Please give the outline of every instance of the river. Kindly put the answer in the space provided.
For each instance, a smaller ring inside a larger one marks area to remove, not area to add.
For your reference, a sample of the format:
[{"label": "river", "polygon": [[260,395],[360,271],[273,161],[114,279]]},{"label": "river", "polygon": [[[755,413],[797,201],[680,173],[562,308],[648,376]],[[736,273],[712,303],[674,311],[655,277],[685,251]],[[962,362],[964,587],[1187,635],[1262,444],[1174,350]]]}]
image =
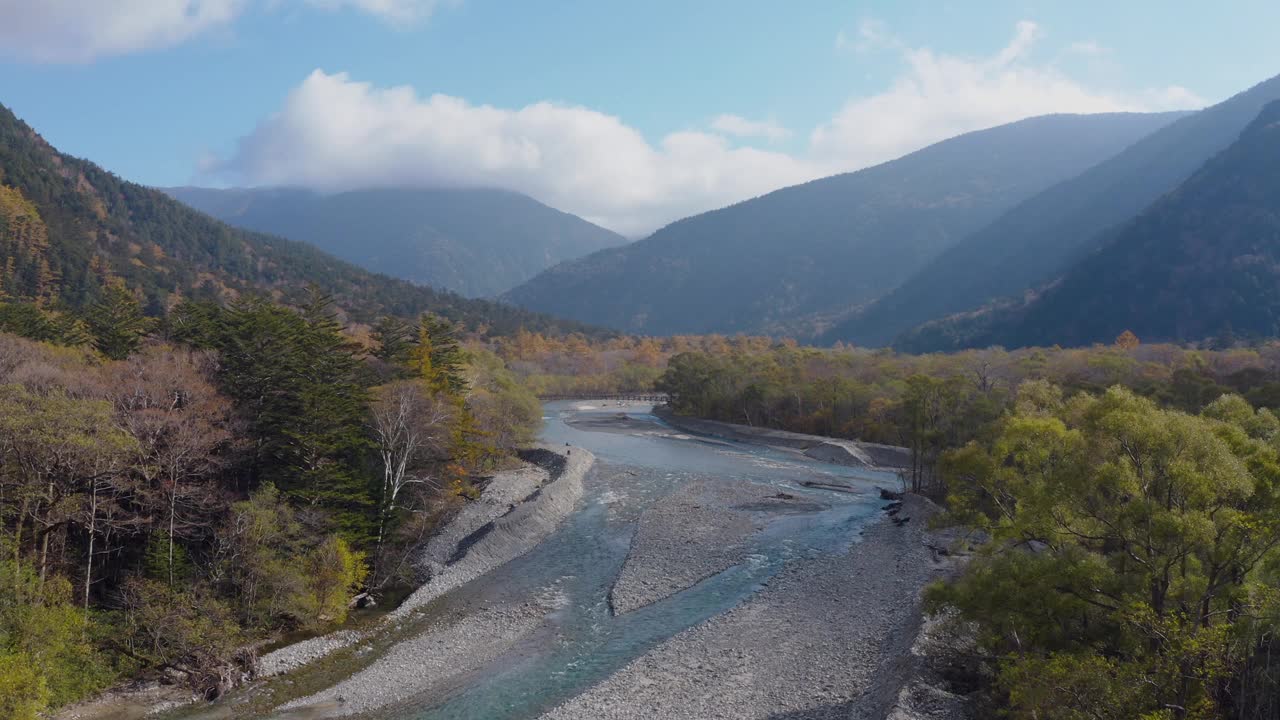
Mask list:
[{"label": "river", "polygon": [[[883,505],[874,488],[898,482],[892,474],[821,463],[784,451],[693,436],[668,427],[644,406],[611,407],[577,401],[546,404],[542,441],[557,446],[572,445],[590,450],[598,459],[584,481],[585,493],[576,510],[556,531],[532,551],[436,601],[428,610],[437,616],[478,607],[516,607],[534,597],[555,598],[540,627],[497,658],[421,696],[366,716],[383,720],[517,720],[536,717],[605,679],[668,638],[744,602],[793,559],[845,552]],[[760,509],[762,530],[751,535],[746,560],[658,602],[615,617],[609,605],[609,590],[626,560],[638,519],[655,501],[692,482],[711,483],[760,483],[794,498],[809,511],[780,513]],[[312,689],[342,678],[331,666],[322,670],[303,670],[283,682]],[[251,703],[231,701],[187,717],[246,717]],[[281,719],[329,717],[331,709],[317,707],[270,715]],[[804,488],[805,480],[850,485],[861,492],[844,493]]]}]

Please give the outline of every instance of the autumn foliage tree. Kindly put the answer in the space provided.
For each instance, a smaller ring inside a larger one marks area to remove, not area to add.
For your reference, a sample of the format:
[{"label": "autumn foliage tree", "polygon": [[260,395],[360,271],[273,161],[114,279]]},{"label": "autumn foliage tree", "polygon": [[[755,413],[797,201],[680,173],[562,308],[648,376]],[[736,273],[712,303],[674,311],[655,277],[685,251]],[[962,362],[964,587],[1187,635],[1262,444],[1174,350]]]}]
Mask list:
[{"label": "autumn foliage tree", "polygon": [[1115,345],[1120,348],[1126,350],[1133,350],[1141,344],[1138,338],[1131,330],[1125,330],[1115,339]]},{"label": "autumn foliage tree", "polygon": [[1257,413],[1239,398],[1224,398],[1198,417],[1164,409],[1123,389],[1067,399],[1049,384],[1031,383],[1020,392],[1017,413],[1003,420],[991,442],[973,443],[950,457],[953,514],[989,533],[990,540],[957,583],[932,589],[932,602],[953,606],[981,628],[981,644],[997,658],[998,686],[1016,718],[1218,718],[1256,700],[1234,685],[1256,645],[1276,630],[1274,572],[1280,540],[1280,461],[1275,442],[1278,423],[1267,413]]}]

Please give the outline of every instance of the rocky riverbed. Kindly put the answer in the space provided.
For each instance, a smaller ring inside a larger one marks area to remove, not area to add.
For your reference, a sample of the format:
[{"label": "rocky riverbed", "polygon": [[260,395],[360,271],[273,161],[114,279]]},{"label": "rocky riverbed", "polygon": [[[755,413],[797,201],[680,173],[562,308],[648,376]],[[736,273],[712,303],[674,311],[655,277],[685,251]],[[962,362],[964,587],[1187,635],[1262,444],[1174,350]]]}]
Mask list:
[{"label": "rocky riverbed", "polygon": [[685,486],[655,503],[641,514],[626,561],[610,592],[610,604],[616,614],[625,613],[661,600],[702,580],[746,560],[749,536],[766,526],[769,518],[780,513],[803,512],[824,509],[825,505],[805,501],[765,485],[746,482],[738,484],[699,481]]},{"label": "rocky riverbed", "polygon": [[911,650],[921,625],[919,594],[925,584],[949,571],[950,564],[930,551],[926,521],[937,510],[927,500],[908,496],[899,517],[913,518],[903,526],[886,520],[875,522],[848,552],[795,561],[743,605],[673,637],[600,684],[543,716],[551,720],[616,720],[744,718],[847,719],[862,704],[880,704],[883,699],[867,692],[876,686],[877,675]]},{"label": "rocky riverbed", "polygon": [[555,604],[529,603],[515,608],[483,608],[463,616],[455,616],[435,622],[418,635],[396,645],[366,668],[337,684],[313,695],[290,702],[280,709],[285,711],[306,708],[326,717],[344,717],[368,712],[397,704],[414,697],[439,692],[459,676],[475,669],[507,652],[540,625]]}]

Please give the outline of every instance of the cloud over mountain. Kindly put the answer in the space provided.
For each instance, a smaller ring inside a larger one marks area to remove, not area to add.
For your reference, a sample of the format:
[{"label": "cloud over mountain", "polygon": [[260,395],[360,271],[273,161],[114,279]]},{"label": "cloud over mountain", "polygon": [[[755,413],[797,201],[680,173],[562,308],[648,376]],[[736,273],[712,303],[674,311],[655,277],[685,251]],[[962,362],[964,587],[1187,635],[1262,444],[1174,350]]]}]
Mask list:
[{"label": "cloud over mountain", "polygon": [[1083,113],[1187,108],[1204,104],[1192,92],[1176,86],[1125,93],[1088,87],[1048,62],[1037,63],[1033,54],[1041,32],[1033,22],[1021,22],[1008,44],[989,56],[973,58],[910,47],[878,25],[864,26],[860,51],[900,53],[905,68],[882,93],[850,99],[832,118],[812,130],[804,146],[790,153],[750,144],[781,141],[789,132],[774,123],[725,114],[714,119],[708,129],[685,129],[651,140],[619,118],[588,108],[555,102],[539,102],[520,108],[499,108],[441,94],[423,96],[410,86],[377,87],[339,72],[314,71],[286,96],[280,109],[242,140],[233,155],[215,164],[215,173],[238,184],[287,184],[334,190],[374,186],[491,186],[524,192],[543,202],[627,234],[641,234],[685,215],[746,199],[783,186],[883,162],[948,137],[1033,116],[1058,112]]}]

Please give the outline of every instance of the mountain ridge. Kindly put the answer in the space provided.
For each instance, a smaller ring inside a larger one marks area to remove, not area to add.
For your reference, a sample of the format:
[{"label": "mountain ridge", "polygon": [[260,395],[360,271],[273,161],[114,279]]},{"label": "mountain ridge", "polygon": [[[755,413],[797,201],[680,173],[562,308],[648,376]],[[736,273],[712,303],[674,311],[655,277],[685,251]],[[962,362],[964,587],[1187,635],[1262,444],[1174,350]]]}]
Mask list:
[{"label": "mountain ridge", "polygon": [[640,241],[555,266],[504,295],[505,299],[528,308],[630,332],[653,334],[760,332],[772,328],[792,328],[823,315],[839,315],[880,295],[961,236],[988,223],[1006,209],[1051,184],[1076,173],[1179,117],[1174,114],[1044,115],[959,136],[874,167],[811,181],[674,222]]},{"label": "mountain ridge", "polygon": [[1280,99],[1265,106],[1236,142],[1211,159],[1189,179],[1117,231],[1106,244],[1071,268],[1051,287],[1004,323],[998,323],[977,344],[998,343],[1013,346],[1060,344],[1076,345],[1110,341],[1126,330],[1153,341],[1199,342],[1222,335],[1253,337],[1280,337],[1280,163],[1280,103]]},{"label": "mountain ridge", "polygon": [[[521,327],[561,331],[593,329],[492,302],[472,300],[366,271],[303,243],[234,228],[186,206],[156,190],[125,181],[92,162],[61,153],[5,106],[0,104],[0,184],[14,189],[38,214],[48,236],[38,244],[27,243],[23,251],[34,268],[43,263],[54,285],[47,300],[80,309],[93,302],[106,281],[117,277],[136,291],[150,315],[160,315],[182,298],[225,300],[247,292],[263,293],[281,302],[301,302],[312,284],[332,296],[351,318],[365,322],[384,314],[412,316],[429,310],[473,327],[487,326],[497,332],[513,332]],[[8,250],[17,253],[17,241]]]},{"label": "mountain ridge", "polygon": [[493,297],[532,277],[537,272],[560,262],[629,242],[623,236],[513,191],[484,188],[420,188],[382,187],[327,193],[291,187],[213,189],[187,186],[158,189],[192,207],[235,226],[306,242],[366,269],[471,297]]},{"label": "mountain ridge", "polygon": [[888,344],[914,326],[951,315],[973,311],[990,302],[1015,297],[1046,282],[1098,246],[1105,234],[1133,217],[1195,172],[1203,163],[1231,144],[1269,101],[1280,99],[1279,75],[1262,82],[1218,104],[1176,120],[1102,162],[1031,197],[940,254],[897,287],[825,334],[822,339],[829,343],[838,340],[873,346]]}]

